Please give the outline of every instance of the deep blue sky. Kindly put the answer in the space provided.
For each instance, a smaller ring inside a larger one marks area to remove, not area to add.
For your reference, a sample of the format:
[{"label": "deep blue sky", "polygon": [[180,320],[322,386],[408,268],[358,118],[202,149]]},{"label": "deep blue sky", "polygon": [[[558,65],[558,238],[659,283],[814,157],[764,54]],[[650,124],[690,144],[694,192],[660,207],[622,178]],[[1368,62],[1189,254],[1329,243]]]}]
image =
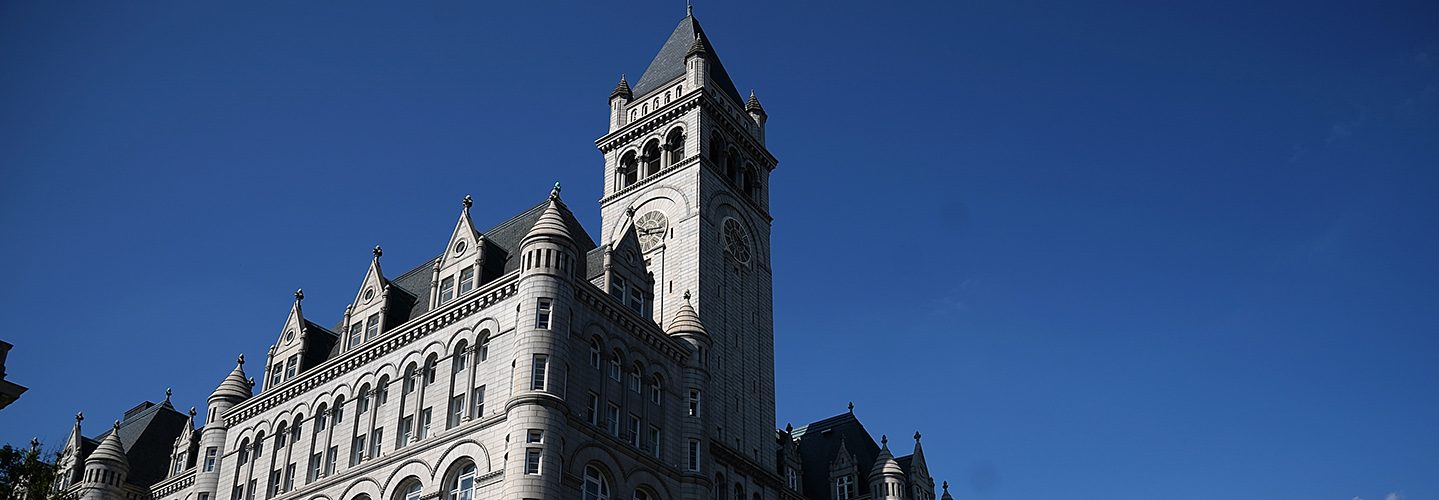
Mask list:
[{"label": "deep blue sky", "polygon": [[[741,91],[756,88],[770,114],[769,145],[781,162],[772,178],[779,426],[836,415],[852,400],[869,430],[903,443],[920,428],[933,472],[963,499],[1255,498],[1266,499],[1439,498],[1439,72],[1439,7],[1431,2],[1192,1],[1158,2],[980,0],[892,6],[881,2],[700,2],[695,11]],[[0,442],[61,441],[80,409],[92,434],[139,401],[174,387],[177,406],[201,405],[241,351],[257,359],[278,334],[296,287],[305,287],[309,316],[331,323],[354,295],[375,243],[384,244],[386,268],[395,274],[442,250],[466,193],[482,226],[498,222],[542,199],[554,180],[596,237],[602,162],[591,141],[605,133],[608,94],[622,71],[636,78],[684,12],[682,0],[659,2],[517,2],[512,5],[442,2],[4,2],[0,7],[0,295],[1,337],[13,343],[8,376],[31,391],[0,414]]]}]

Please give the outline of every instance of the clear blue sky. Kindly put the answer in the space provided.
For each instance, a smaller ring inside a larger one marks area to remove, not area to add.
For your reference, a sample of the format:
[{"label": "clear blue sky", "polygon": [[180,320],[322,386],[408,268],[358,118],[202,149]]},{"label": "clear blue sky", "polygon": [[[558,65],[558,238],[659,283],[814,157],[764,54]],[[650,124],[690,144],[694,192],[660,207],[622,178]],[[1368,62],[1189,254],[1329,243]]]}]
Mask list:
[{"label": "clear blue sky", "polygon": [[[963,499],[1328,499],[1439,498],[1439,74],[1439,7],[1432,2],[1219,1],[1155,2],[980,0],[894,6],[880,2],[700,2],[695,11],[741,90],[756,89],[770,114],[769,145],[781,162],[772,179],[779,422],[800,424],[844,411],[849,400],[875,437],[923,431],[931,469]],[[0,9],[0,289],[1,338],[14,343],[8,377],[31,391],[0,414],[0,442],[61,441],[78,410],[94,434],[131,405],[174,387],[177,406],[201,405],[241,352],[259,358],[277,335],[296,287],[305,287],[309,316],[329,324],[354,295],[375,243],[384,244],[389,271],[399,272],[442,250],[464,195],[473,194],[481,224],[497,223],[545,196],[554,180],[596,236],[602,162],[591,141],[605,133],[608,95],[621,72],[638,75],[683,14],[682,0],[659,2],[516,2],[510,5],[445,2],[3,2]]]}]

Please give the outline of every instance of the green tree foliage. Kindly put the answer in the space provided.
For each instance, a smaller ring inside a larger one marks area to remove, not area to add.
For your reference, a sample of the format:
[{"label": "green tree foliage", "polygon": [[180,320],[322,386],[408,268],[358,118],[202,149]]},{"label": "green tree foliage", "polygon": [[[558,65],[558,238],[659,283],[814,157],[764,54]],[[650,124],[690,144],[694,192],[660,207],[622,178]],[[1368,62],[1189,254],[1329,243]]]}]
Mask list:
[{"label": "green tree foliage", "polygon": [[37,440],[27,447],[19,448],[8,445],[0,447],[0,499],[31,500],[70,500],[72,497],[52,488],[59,476],[58,463],[59,453],[49,454],[49,461],[45,460],[46,454],[41,451]]}]

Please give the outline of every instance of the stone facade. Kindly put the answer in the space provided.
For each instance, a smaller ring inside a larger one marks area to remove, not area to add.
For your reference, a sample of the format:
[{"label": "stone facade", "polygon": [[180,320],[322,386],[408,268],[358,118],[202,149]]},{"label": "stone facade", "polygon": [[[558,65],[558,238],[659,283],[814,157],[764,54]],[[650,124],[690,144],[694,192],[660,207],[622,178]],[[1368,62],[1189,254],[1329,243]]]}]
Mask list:
[{"label": "stone facade", "polygon": [[604,158],[601,238],[596,244],[566,206],[557,185],[546,200],[485,232],[473,226],[468,196],[441,254],[395,277],[385,275],[378,246],[351,303],[333,328],[307,320],[300,291],[262,368],[247,369],[243,355],[200,411],[178,412],[169,401],[141,404],[97,438],[83,437],[78,415],[62,461],[65,487],[84,499],[245,500],[288,498],[340,500],[497,499],[620,499],[757,500],[846,498],[933,499],[934,490],[916,433],[915,453],[897,459],[863,430],[851,412],[797,429],[776,430],[768,176],[778,162],[765,148],[766,113],[754,94],[742,99],[693,15],[684,17],[633,89],[624,78],[611,95],[610,131],[596,143]]}]

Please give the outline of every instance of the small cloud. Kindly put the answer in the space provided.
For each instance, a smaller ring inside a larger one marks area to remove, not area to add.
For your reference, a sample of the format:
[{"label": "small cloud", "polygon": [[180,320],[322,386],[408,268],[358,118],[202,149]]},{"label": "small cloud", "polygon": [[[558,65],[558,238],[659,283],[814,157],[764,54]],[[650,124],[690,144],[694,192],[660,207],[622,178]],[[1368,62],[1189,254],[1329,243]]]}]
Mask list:
[{"label": "small cloud", "polygon": [[1385,500],[1403,500],[1404,496],[1402,492],[1391,492],[1386,495]]}]

